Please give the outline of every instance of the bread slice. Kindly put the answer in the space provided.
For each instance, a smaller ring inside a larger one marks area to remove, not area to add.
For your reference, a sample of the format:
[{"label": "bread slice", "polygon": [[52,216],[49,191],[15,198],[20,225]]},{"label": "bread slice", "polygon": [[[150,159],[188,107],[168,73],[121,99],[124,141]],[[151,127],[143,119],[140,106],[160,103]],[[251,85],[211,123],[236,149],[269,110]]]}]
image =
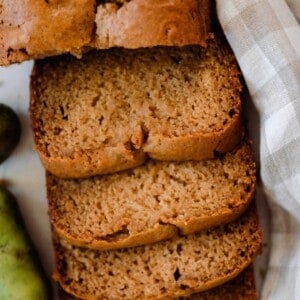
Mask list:
[{"label": "bread slice", "polygon": [[69,293],[81,299],[168,299],[188,295],[209,289],[219,285],[235,277],[251,263],[261,247],[261,229],[258,222],[257,212],[254,206],[250,206],[249,210],[239,219],[233,223],[211,230],[203,231],[197,234],[174,238],[174,239],[145,246],[117,250],[105,251],[94,250],[73,246],[63,240],[54,237],[54,247],[56,255],[56,269],[54,273],[54,279]]},{"label": "bread slice", "polygon": [[167,162],[149,161],[144,165],[133,169],[110,175],[97,176],[86,179],[61,179],[47,173],[47,192],[49,203],[49,214],[54,229],[58,235],[75,245],[101,249],[112,249],[147,244],[174,237],[179,233],[189,234],[232,221],[242,214],[254,196],[256,179],[255,174],[255,167],[250,146],[244,144],[241,148],[218,159],[195,162]]},{"label": "bread slice", "polygon": [[103,48],[118,46],[129,48],[147,47],[159,45],[167,45],[178,46],[194,44],[205,46],[207,39],[211,37],[210,28],[210,0],[146,0],[63,0],[54,0],[50,1],[38,0],[2,0],[0,8],[0,66],[35,58],[39,58],[51,55],[69,52],[79,56],[90,47]]},{"label": "bread slice", "polygon": [[[257,296],[255,282],[253,266],[251,265],[236,277],[228,282],[204,292],[197,293],[183,298],[178,298],[178,300],[240,300],[256,300]],[[59,288],[59,300],[73,300],[77,298],[67,294],[63,289]]]},{"label": "bread slice", "polygon": [[58,177],[83,177],[114,172],[138,166],[144,162],[147,155],[154,159],[165,160],[197,160],[211,158],[218,152],[226,152],[232,150],[239,142],[243,133],[241,122],[241,101],[240,97],[241,87],[238,68],[233,54],[224,40],[216,39],[209,44],[206,50],[200,47],[162,47],[136,50],[118,49],[89,53],[80,60],[70,56],[62,56],[39,61],[35,65],[31,80],[31,97],[30,108],[34,135],[37,151],[46,169]]}]

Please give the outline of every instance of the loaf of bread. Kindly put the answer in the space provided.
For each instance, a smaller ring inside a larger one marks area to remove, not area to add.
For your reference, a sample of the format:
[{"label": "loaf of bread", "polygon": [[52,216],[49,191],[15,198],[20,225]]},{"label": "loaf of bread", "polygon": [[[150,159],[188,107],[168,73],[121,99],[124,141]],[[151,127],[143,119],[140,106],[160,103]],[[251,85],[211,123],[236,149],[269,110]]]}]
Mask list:
[{"label": "loaf of bread", "polygon": [[90,48],[106,48],[117,46],[129,48],[148,47],[159,45],[167,45],[178,46],[195,44],[205,46],[208,38],[212,37],[210,26],[210,0],[122,0],[63,0],[53,0],[49,1],[39,0],[2,0],[0,7],[0,65],[7,65],[11,63],[23,61],[27,59],[38,58],[69,52],[79,56]]},{"label": "loaf of bread", "polygon": [[261,232],[255,207],[251,205],[245,214],[235,222],[217,228],[213,230],[202,231],[196,234],[176,238],[166,241],[144,246],[116,250],[104,251],[94,250],[73,246],[64,240],[54,237],[54,246],[56,258],[56,269],[53,277],[67,292],[81,299],[166,299],[189,295],[215,287],[235,277],[251,263],[261,247]]},{"label": "loaf of bread", "polygon": [[160,160],[200,160],[214,157],[217,153],[230,151],[237,146],[243,134],[241,123],[241,86],[238,69],[234,56],[229,47],[221,37],[210,42],[206,49],[197,46],[180,48],[176,47],[163,47],[135,50],[117,49],[87,53],[80,61],[71,56],[61,56],[38,61],[35,65],[31,80],[31,96],[30,109],[36,148],[45,168],[58,177],[85,177],[97,174],[111,173],[141,165],[147,156]]},{"label": "loaf of bread", "polygon": [[255,167],[250,146],[244,144],[240,149],[217,159],[201,161],[177,162],[168,162],[150,161],[142,166],[115,174],[98,176],[85,179],[61,179],[47,173],[47,191],[49,202],[49,214],[54,229],[58,235],[76,245],[99,249],[112,249],[147,244],[174,237],[179,233],[189,234],[232,221],[242,214],[247,207],[255,192]]},{"label": "loaf of bread", "polygon": [[[187,297],[180,297],[176,300],[256,300],[257,298],[256,288],[253,268],[252,264],[241,273],[233,279],[219,286],[203,292],[193,294]],[[68,294],[59,287],[59,300],[75,300],[76,298]]]}]

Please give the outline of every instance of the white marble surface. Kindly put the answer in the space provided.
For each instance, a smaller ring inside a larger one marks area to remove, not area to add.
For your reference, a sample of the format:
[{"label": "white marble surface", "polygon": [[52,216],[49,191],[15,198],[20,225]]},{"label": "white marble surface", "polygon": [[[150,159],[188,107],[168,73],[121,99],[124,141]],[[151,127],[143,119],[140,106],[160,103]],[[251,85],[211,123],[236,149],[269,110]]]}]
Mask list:
[{"label": "white marble surface", "polygon": [[[44,170],[34,149],[33,137],[30,128],[30,123],[28,107],[29,103],[29,84],[32,62],[26,62],[21,64],[7,67],[0,67],[0,103],[5,103],[15,110],[21,121],[22,125],[22,133],[20,143],[8,160],[3,163],[0,167],[0,180],[4,180],[10,183],[9,188],[17,198],[20,208],[30,235],[36,247],[45,270],[50,279],[53,266],[53,257],[51,241],[51,235],[47,210],[47,204],[45,188],[45,177]],[[269,218],[268,209],[261,189],[258,187],[257,199],[261,220],[264,230],[264,240],[265,244],[263,254],[256,261],[257,286],[260,290],[267,263],[268,251],[268,239],[269,235],[268,230]],[[251,137],[254,141],[254,146],[256,150],[259,143],[257,139],[259,122],[256,112],[251,104],[250,100],[246,100],[245,112],[249,122],[250,133]]]}]

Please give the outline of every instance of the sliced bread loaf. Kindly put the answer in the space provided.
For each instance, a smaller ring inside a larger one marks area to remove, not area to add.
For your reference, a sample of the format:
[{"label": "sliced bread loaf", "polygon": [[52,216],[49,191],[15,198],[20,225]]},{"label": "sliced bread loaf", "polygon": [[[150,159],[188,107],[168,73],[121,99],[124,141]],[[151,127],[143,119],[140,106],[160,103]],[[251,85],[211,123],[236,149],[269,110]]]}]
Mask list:
[{"label": "sliced bread loaf", "polygon": [[[241,273],[233,279],[219,286],[206,291],[190,295],[190,296],[182,298],[178,298],[178,300],[225,300],[256,300],[257,298],[253,267],[252,265],[248,267]],[[72,300],[76,299],[76,298],[68,294],[59,287],[59,300]]]},{"label": "sliced bread loaf", "polygon": [[145,246],[117,250],[105,251],[94,250],[76,247],[61,239],[55,238],[54,245],[56,256],[56,269],[54,277],[67,292],[82,299],[166,299],[189,295],[198,292],[203,291],[221,284],[235,277],[251,263],[261,247],[261,232],[256,211],[254,206],[250,206],[249,210],[239,219],[233,223],[211,230],[203,231],[197,234],[174,238],[174,239]]},{"label": "sliced bread loaf", "polygon": [[38,0],[2,0],[0,7],[0,66],[33,58],[38,58],[61,53],[70,52],[78,56],[91,47],[104,48],[119,46],[130,48],[147,47],[159,45],[167,45],[178,46],[194,44],[206,46],[206,39],[211,38],[210,27],[210,0],[146,0],[54,0],[50,1]]},{"label": "sliced bread loaf", "polygon": [[255,192],[255,166],[250,147],[245,144],[239,149],[220,158],[197,162],[193,161],[185,162],[169,162],[149,161],[145,165],[129,170],[109,175],[104,175],[81,180],[77,179],[61,179],[47,173],[47,191],[49,202],[49,214],[54,229],[58,235],[76,245],[99,249],[111,249],[141,245],[151,243],[176,236],[179,232],[183,234],[189,234],[229,222],[237,218],[247,207]]},{"label": "sliced bread loaf", "polygon": [[80,60],[70,56],[61,56],[36,62],[32,75],[30,111],[37,152],[47,170],[59,177],[82,177],[113,172],[134,167],[142,164],[148,154],[151,158],[162,160],[198,160],[214,157],[215,152],[226,152],[232,150],[240,140],[243,133],[241,122],[241,104],[240,95],[241,87],[238,68],[232,52],[224,40],[218,39],[210,42],[207,49],[199,47],[138,49],[139,50],[118,49],[89,53]]}]

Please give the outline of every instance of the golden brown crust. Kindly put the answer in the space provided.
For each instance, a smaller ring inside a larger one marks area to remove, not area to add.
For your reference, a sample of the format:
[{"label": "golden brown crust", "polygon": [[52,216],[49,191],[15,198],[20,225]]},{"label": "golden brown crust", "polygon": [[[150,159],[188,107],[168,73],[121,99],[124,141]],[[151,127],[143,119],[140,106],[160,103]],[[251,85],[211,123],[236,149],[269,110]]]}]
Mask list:
[{"label": "golden brown crust", "polygon": [[[238,111],[228,124],[224,125],[223,129],[219,131],[205,134],[197,133],[184,136],[168,137],[157,134],[153,136],[150,135],[142,149],[151,157],[151,158],[164,161],[174,160],[173,161],[195,160],[199,160],[213,158],[215,157],[216,152],[225,153],[230,151],[236,147],[240,142],[245,133],[241,117],[241,112]],[[238,107],[237,103],[236,107]]]},{"label": "golden brown crust", "polygon": [[136,151],[132,152],[122,147],[108,147],[105,149],[93,150],[76,153],[71,157],[50,157],[45,153],[37,148],[37,151],[43,164],[44,168],[57,176],[63,178],[83,178],[99,174],[100,169],[102,174],[113,173],[119,171],[136,167],[142,164],[145,160],[145,154],[141,151]]},{"label": "golden brown crust", "polygon": [[[67,0],[61,1],[25,0],[5,0],[1,2],[0,13],[0,60],[0,66],[35,58],[39,58],[69,52],[77,56],[79,56],[90,47],[103,48],[118,46],[132,48],[160,45],[170,45],[179,46],[193,44],[205,46],[207,39],[212,37],[210,30],[210,0],[193,0],[183,1],[179,0],[149,1],[145,5],[143,0],[133,0],[110,13],[107,7],[117,6],[113,2],[109,4],[99,4],[97,18],[95,14],[96,0]],[[97,33],[95,37],[95,26]]]},{"label": "golden brown crust", "polygon": [[5,0],[1,2],[0,13],[0,18],[2,21],[0,24],[0,65],[5,65],[16,62],[20,62],[27,59],[41,57],[68,52],[76,54],[80,54],[82,48],[90,43],[93,30],[95,14],[94,11],[94,0],[63,0],[65,1],[21,0]]},{"label": "golden brown crust", "polygon": [[71,244],[79,247],[83,246],[92,249],[110,250],[115,249],[126,248],[148,244],[158,242],[163,240],[170,239],[178,235],[178,231],[177,227],[169,224],[165,225],[158,224],[153,228],[121,240],[114,241],[100,240],[88,240],[75,238],[64,230],[53,224],[53,229],[57,235],[63,238]]},{"label": "golden brown crust", "polygon": [[166,0],[156,1],[133,0],[124,4],[120,9],[116,3],[112,3],[98,6],[96,21],[97,26],[95,44],[97,48],[107,48],[116,46],[128,48],[151,47],[157,45],[162,45],[169,46],[174,45],[179,46],[195,44],[203,46],[206,46],[206,41],[210,36],[210,1],[204,0]]}]

